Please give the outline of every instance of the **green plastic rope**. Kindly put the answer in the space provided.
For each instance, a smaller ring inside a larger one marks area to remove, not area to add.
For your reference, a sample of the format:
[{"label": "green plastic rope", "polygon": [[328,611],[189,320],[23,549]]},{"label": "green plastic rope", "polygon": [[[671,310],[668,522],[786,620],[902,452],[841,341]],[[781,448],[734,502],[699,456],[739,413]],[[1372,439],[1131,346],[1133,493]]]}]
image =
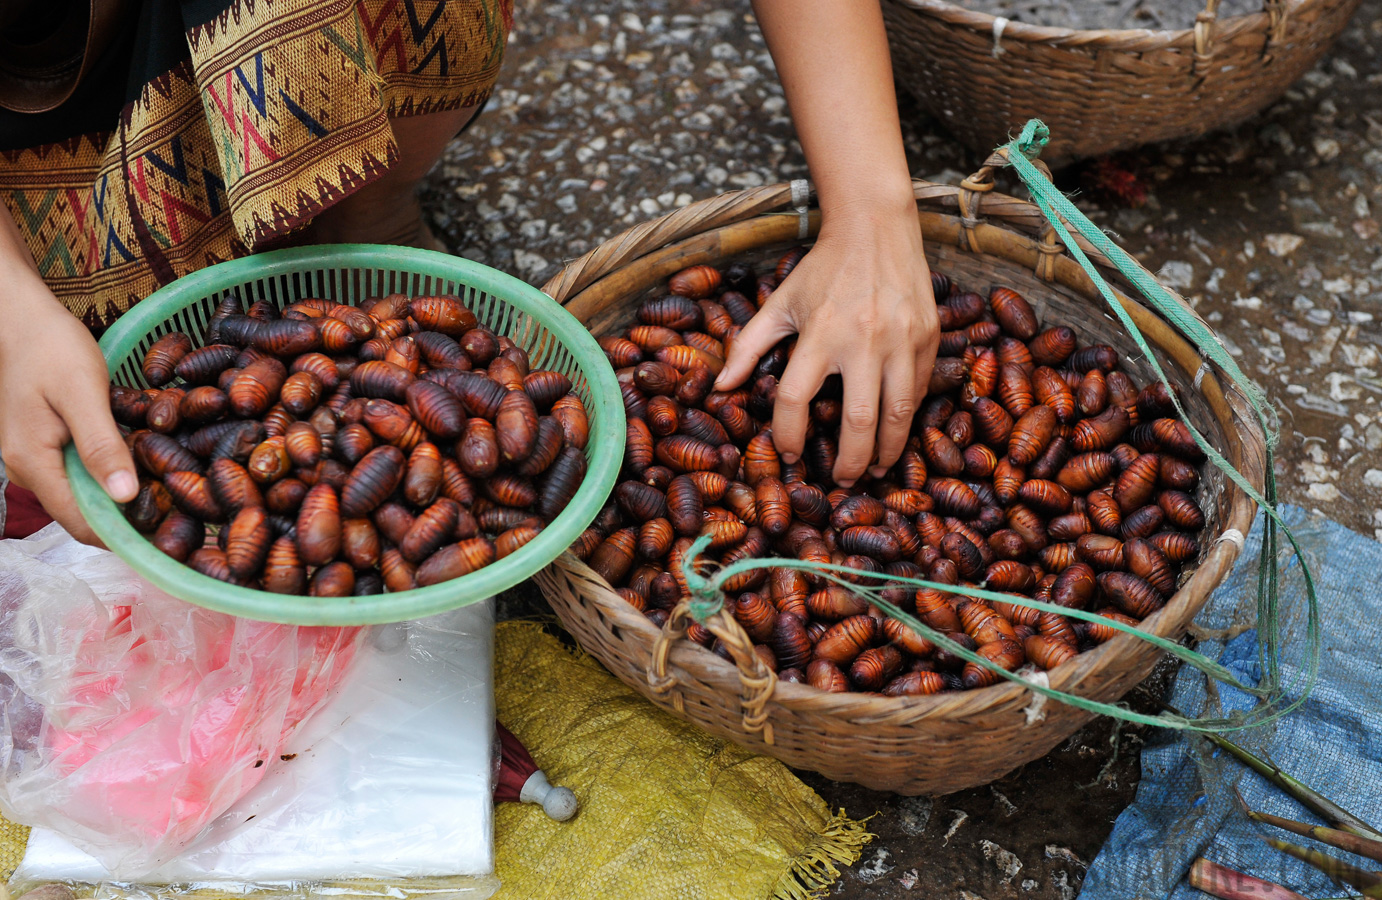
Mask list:
[{"label": "green plastic rope", "polygon": [[[1279,547],[1278,532],[1284,533],[1301,564],[1308,605],[1307,636],[1308,663],[1303,687],[1285,711],[1299,707],[1312,689],[1318,673],[1320,636],[1318,601],[1313,575],[1300,545],[1276,508],[1274,461],[1277,434],[1264,393],[1246,376],[1215,334],[1178,298],[1172,294],[1070,202],[1030,161],[1049,140],[1049,128],[1034,118],[1008,146],[1008,161],[1030,192],[1035,203],[1137,345],[1169,393],[1180,418],[1211,462],[1260,506],[1265,515],[1263,549],[1259,559],[1258,599],[1259,651],[1266,686],[1275,694],[1274,703],[1281,700],[1280,667],[1279,589],[1276,560]],[[1067,227],[1072,225],[1087,242],[1100,251],[1156,311],[1166,319],[1227,376],[1247,400],[1267,439],[1265,450],[1264,489],[1260,494],[1204,437],[1190,419],[1155,355],[1132,319],[1073,236]],[[1285,692],[1293,692],[1297,686],[1295,680]]]},{"label": "green plastic rope", "polygon": [[[1276,508],[1274,453],[1277,440],[1275,421],[1262,391],[1246,376],[1213,332],[1178,298],[1171,294],[1079,211],[1032,163],[1049,140],[1049,129],[1038,120],[1030,120],[1016,139],[1006,145],[1008,163],[1031,192],[1031,197],[1165,385],[1180,418],[1205,456],[1264,510],[1264,539],[1259,561],[1257,606],[1260,662],[1264,675],[1258,685],[1243,684],[1225,666],[1175,642],[1090,612],[1063,607],[1022,596],[912,578],[887,576],[843,566],[777,558],[743,559],[708,573],[700,571],[710,538],[701,536],[685,555],[682,568],[689,591],[688,612],[701,623],[724,608],[723,584],[738,575],[759,568],[807,569],[864,597],[885,613],[945,650],[1039,694],[1084,710],[1131,722],[1190,731],[1225,732],[1267,724],[1297,708],[1308,696],[1317,678],[1320,650],[1320,626],[1316,586],[1304,552]],[[1260,699],[1252,710],[1223,717],[1191,718],[1169,712],[1153,716],[1057,690],[1045,683],[1005,669],[967,649],[882,598],[882,590],[840,577],[860,576],[889,585],[902,584],[1026,607],[1114,627],[1172,654],[1210,677]],[[1264,487],[1260,493],[1204,437],[1189,419],[1177,394],[1137,325],[1071,234],[1071,227],[1107,258],[1158,314],[1167,320],[1233,383],[1246,399],[1266,437]],[[1308,601],[1307,640],[1308,662],[1301,691],[1291,699],[1297,682],[1285,689],[1281,687],[1279,585],[1276,562],[1279,548],[1278,532],[1284,533],[1300,564]]]},{"label": "green plastic rope", "polygon": [[[1280,709],[1273,704],[1273,693],[1264,687],[1244,684],[1223,665],[1170,640],[1087,611],[1064,607],[1022,596],[907,577],[883,575],[846,566],[777,558],[749,558],[719,569],[708,577],[694,569],[692,563],[709,547],[710,536],[702,536],[688,549],[682,570],[694,594],[704,598],[707,591],[715,593],[715,600],[697,599],[688,600],[688,611],[700,623],[723,607],[722,583],[750,570],[765,568],[786,568],[810,571],[865,598],[888,616],[902,622],[919,635],[956,656],[1044,696],[1087,711],[1131,722],[1182,730],[1221,733],[1265,725],[1292,711],[1296,704]],[[1055,689],[1045,683],[1005,669],[957,643],[883,598],[882,589],[859,584],[840,576],[865,576],[874,580],[885,580],[885,586],[900,584],[943,591],[981,599],[1001,601],[1088,622],[1098,623],[1134,636],[1172,654],[1210,677],[1265,701],[1247,713],[1235,713],[1226,717],[1189,718],[1168,712],[1153,717],[1130,709],[1122,704],[1097,701]]]}]

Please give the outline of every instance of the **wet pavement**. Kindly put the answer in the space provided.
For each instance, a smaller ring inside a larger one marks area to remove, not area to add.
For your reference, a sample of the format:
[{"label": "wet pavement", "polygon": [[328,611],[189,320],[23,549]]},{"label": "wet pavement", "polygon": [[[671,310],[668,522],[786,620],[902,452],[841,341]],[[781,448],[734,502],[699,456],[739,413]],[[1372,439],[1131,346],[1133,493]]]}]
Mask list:
[{"label": "wet pavement", "polygon": [[[1333,53],[1266,112],[1224,134],[1122,154],[1101,169],[1085,165],[1058,178],[1098,223],[1193,303],[1268,395],[1282,423],[1277,469],[1281,499],[1324,513],[1353,529],[1382,538],[1382,349],[1382,65],[1382,0],[1367,0]],[[518,1],[514,34],[495,98],[428,180],[424,201],[438,232],[455,251],[540,284],[573,258],[631,225],[724,190],[804,177],[806,169],[772,65],[746,4],[627,0],[598,6]],[[1122,729],[1115,750],[1109,723],[1084,729],[1051,754],[986,787],[932,800],[895,797],[802,775],[829,802],[869,821],[877,839],[832,892],[843,898],[1070,898],[1137,783],[1141,729]],[[904,99],[905,139],[915,175],[956,183],[979,163]],[[1110,187],[1110,174],[1131,174],[1147,194],[1139,207]],[[529,586],[506,598],[514,611],[540,612],[543,601]],[[1153,679],[1132,700],[1146,704],[1163,680]]]}]

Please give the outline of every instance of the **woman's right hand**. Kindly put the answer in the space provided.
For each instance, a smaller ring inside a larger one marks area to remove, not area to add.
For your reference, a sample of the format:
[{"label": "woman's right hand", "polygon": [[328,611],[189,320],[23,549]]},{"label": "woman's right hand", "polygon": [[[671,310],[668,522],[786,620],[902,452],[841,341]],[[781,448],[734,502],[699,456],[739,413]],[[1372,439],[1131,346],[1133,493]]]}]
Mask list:
[{"label": "woman's right hand", "polygon": [[107,365],[88,329],[61,305],[35,274],[3,288],[3,326],[0,330],[0,454],[11,481],[34,492],[47,512],[76,539],[100,547],[100,543],[76,507],[65,472],[62,448],[73,440],[89,472],[116,502],[128,502],[139,493],[134,463],[110,411]]}]

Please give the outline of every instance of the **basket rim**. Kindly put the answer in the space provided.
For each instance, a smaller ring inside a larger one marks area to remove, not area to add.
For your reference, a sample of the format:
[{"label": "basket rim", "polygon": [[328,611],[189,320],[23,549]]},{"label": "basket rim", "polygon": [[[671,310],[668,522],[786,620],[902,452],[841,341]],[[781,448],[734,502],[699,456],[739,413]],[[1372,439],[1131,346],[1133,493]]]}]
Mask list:
[{"label": "basket rim", "polygon": [[[924,696],[888,697],[855,692],[834,694],[797,684],[777,682],[767,702],[797,712],[895,724],[942,717],[956,718],[1027,705],[1032,694],[1025,686],[1005,680],[986,688]],[[556,276],[547,285],[573,288],[558,294],[566,304],[574,304],[603,281],[656,252],[672,256],[683,246],[716,256],[730,256],[771,245],[774,241],[755,242],[746,234],[754,222],[775,220],[795,225],[795,217],[769,211],[733,224],[717,224],[699,232],[625,256],[617,267],[582,284],[581,279]],[[1169,614],[1184,605],[1197,604],[1189,622],[1230,570],[1242,550],[1235,541],[1219,540],[1165,605],[1142,623],[1152,632],[1165,637],[1176,630]],[[563,578],[587,580],[595,591],[581,594],[599,603],[599,611],[617,629],[630,629],[646,647],[651,661],[652,647],[662,630],[647,620],[584,563],[568,553],[553,562]],[[1147,646],[1133,635],[1121,634],[1102,645],[1078,655],[1047,673],[1051,687],[1075,692],[1088,676],[1110,669],[1134,645]],[[741,684],[739,669],[719,656],[680,642],[672,648],[668,669],[679,685],[673,690],[686,690],[685,680],[675,677],[678,668],[728,689]],[[985,197],[999,201],[994,210],[971,213],[989,223],[978,228],[1000,229],[1035,248],[1041,245],[1022,231],[1022,224],[1032,221],[1033,204],[1006,195],[989,194]],[[945,213],[966,190],[914,180],[918,211],[944,219],[961,236],[967,227],[961,217]],[[1235,454],[1253,478],[1261,461],[1246,458],[1266,442],[1256,425],[1228,402],[1230,424],[1241,420],[1251,431],[1244,435],[1225,427],[1228,440],[1239,445]],[[1225,528],[1250,529],[1257,505],[1230,481],[1225,487],[1231,498]],[[997,258],[1010,265],[1029,270],[1024,264],[999,252],[987,242],[979,249],[966,248],[961,240],[937,242],[961,252]],[[603,247],[626,246],[636,231],[653,238],[657,224],[676,216],[675,212],[610,239]],[[780,196],[785,185],[735,192],[748,209],[757,195]],[[1114,293],[1150,317],[1154,315],[1122,290],[1115,272]],[[599,262],[601,247],[567,268]],[[1203,382],[1218,384],[1215,374],[1207,373]],[[1174,330],[1168,338],[1189,346]],[[819,221],[813,213],[811,241]],[[1066,284],[1067,288],[1087,295],[1087,290]],[[1062,248],[1063,262],[1075,266]],[[1099,253],[1095,260],[1108,268]]]},{"label": "basket rim", "polygon": [[[1001,30],[1002,39],[1037,44],[1063,45],[1072,48],[1092,48],[1143,52],[1159,49],[1194,49],[1195,27],[1176,29],[1082,29],[1059,26],[1042,26],[1007,19]],[[999,16],[961,6],[948,0],[889,0],[895,5],[938,18],[948,24],[963,27],[989,37],[994,36]],[[1214,41],[1232,38],[1242,33],[1268,30],[1272,18],[1265,9],[1249,13],[1215,18]],[[1283,0],[1286,24],[1309,7],[1329,5],[1339,0]]]},{"label": "basket rim", "polygon": [[407,591],[344,598],[277,594],[218,581],[169,558],[134,528],[84,466],[73,444],[65,449],[67,475],[78,507],[97,536],[139,574],[174,597],[222,613],[284,624],[331,626],[361,625],[417,619],[476,603],[531,577],[564,552],[599,513],[617,478],[626,432],[625,414],[615,376],[591,333],[547,294],[511,275],[470,260],[427,250],[384,245],[338,244],[290,248],[224,262],[195,272],[157,290],[115,323],[99,341],[111,376],[118,368],[113,349],[122,342],[145,335],[193,301],[256,278],[268,278],[315,269],[374,268],[453,280],[487,292],[526,314],[550,332],[572,356],[589,383],[594,407],[587,449],[588,470],[580,488],[555,519],[532,540],[504,558],[460,578]]}]

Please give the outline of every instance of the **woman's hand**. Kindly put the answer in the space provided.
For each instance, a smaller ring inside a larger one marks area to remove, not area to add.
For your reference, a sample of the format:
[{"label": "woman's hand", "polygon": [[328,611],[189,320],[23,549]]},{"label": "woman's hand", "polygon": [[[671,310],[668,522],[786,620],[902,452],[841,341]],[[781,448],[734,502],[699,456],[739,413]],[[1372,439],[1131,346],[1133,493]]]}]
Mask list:
[{"label": "woman's hand", "polygon": [[735,341],[719,384],[726,387],[747,377],[757,358],[782,337],[797,331],[801,337],[779,387],[774,414],[774,439],[784,459],[795,459],[802,453],[810,401],[826,376],[839,372],[844,380],[843,419],[834,481],[849,487],[868,469],[876,448],[879,475],[901,456],[913,413],[925,393],[938,344],[938,323],[898,118],[886,32],[878,0],[753,0],[754,8],[775,63],[815,185],[823,219],[818,242]]},{"label": "woman's hand", "polygon": [[759,358],[783,338],[795,333],[801,335],[778,388],[773,421],[774,442],[785,461],[796,461],[803,451],[811,401],[829,374],[841,374],[844,388],[839,454],[833,477],[838,485],[849,487],[877,460],[870,472],[879,477],[898,459],[906,443],[912,418],[925,395],[938,344],[938,320],[918,222],[909,190],[901,202],[886,210],[864,205],[832,209],[825,218],[817,243],[733,342],[716,389],[730,389],[747,380]]},{"label": "woman's hand", "polygon": [[133,500],[139,489],[132,459],[110,412],[107,365],[88,329],[59,303],[35,275],[10,282],[3,300],[4,328],[0,330],[0,452],[11,481],[34,492],[46,510],[75,538],[88,544],[101,545],[75,506],[64,468],[63,446],[73,440],[88,470],[117,502]]}]

